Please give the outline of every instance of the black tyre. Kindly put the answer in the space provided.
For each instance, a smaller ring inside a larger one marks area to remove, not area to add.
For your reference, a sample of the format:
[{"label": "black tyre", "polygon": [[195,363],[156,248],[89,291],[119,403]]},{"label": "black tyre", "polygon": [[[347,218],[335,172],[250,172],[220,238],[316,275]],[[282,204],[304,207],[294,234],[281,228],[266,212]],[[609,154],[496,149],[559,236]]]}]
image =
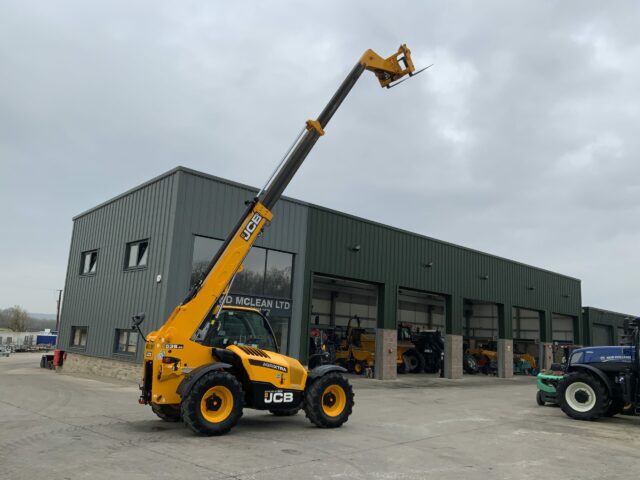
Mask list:
[{"label": "black tyre", "polygon": [[564,413],[574,419],[591,421],[600,418],[605,415],[610,401],[606,387],[601,381],[586,373],[578,372],[565,377],[559,384],[558,389],[558,398],[560,406]]},{"label": "black tyre", "polygon": [[307,417],[314,425],[324,428],[334,428],[339,427],[348,420],[354,405],[354,394],[351,386],[346,378],[339,373],[333,372],[325,375],[313,381],[305,390],[305,396],[304,409]]},{"label": "black tyre", "polygon": [[399,374],[403,374],[407,373],[405,364],[403,362],[399,364],[397,364],[397,373]]},{"label": "black tyre", "polygon": [[163,405],[151,404],[151,408],[154,414],[155,414],[161,419],[167,422],[177,422],[181,420],[180,411],[180,407],[171,405]]},{"label": "black tyre", "polygon": [[405,365],[405,370],[410,373],[419,373],[424,371],[425,365],[425,360],[421,353],[414,349],[406,351],[403,355],[403,361]]},{"label": "black tyre", "polygon": [[538,390],[536,396],[536,401],[539,406],[545,406],[545,400],[544,400],[542,391]]},{"label": "black tyre", "polygon": [[282,417],[289,416],[293,416],[298,414],[301,408],[302,407],[296,407],[291,409],[285,410],[269,410],[269,412],[275,416]]},{"label": "black tyre", "polygon": [[182,417],[185,424],[195,432],[204,435],[219,435],[227,433],[238,421],[242,415],[244,400],[242,386],[234,376],[226,372],[215,371],[206,374],[199,379],[182,401],[181,408]]},{"label": "black tyre", "polygon": [[46,368],[47,364],[46,356],[42,356],[40,362],[40,368]]},{"label": "black tyre", "polygon": [[427,373],[436,373],[440,371],[440,358],[434,354],[427,354],[422,356],[425,360],[425,364],[424,371]]},{"label": "black tyre", "polygon": [[608,417],[612,417],[619,414],[623,413],[625,409],[625,402],[620,398],[615,398],[611,400],[604,414],[604,416]]},{"label": "black tyre", "polygon": [[479,373],[479,369],[477,360],[473,355],[465,354],[463,357],[463,368],[464,372],[471,374],[475,374]]}]

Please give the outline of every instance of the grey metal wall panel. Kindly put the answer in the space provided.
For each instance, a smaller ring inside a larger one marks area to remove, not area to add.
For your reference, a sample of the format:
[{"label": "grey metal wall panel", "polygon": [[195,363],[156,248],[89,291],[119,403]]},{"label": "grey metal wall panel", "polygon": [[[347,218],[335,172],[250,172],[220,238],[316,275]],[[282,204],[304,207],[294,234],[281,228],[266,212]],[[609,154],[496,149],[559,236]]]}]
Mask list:
[{"label": "grey metal wall panel", "polygon": [[[246,208],[245,201],[250,200],[256,195],[257,190],[194,171],[182,168],[178,173],[179,183],[175,216],[176,222],[174,229],[171,251],[171,266],[168,281],[169,286],[166,300],[165,317],[187,294],[191,272],[194,234],[222,239],[224,240]],[[285,251],[294,254],[292,297],[292,317],[289,336],[289,352],[297,355],[299,346],[302,304],[302,296],[307,224],[307,206],[301,203],[283,199],[273,209],[274,218],[255,245],[261,247]]]},{"label": "grey metal wall panel", "polygon": [[604,326],[610,326],[613,334],[613,343],[618,344],[621,339],[621,330],[624,325],[624,320],[634,318],[638,315],[632,314],[628,314],[610,311],[592,307],[583,307],[582,312],[583,333],[584,331],[583,341],[585,345],[595,345],[596,339],[593,334],[593,327],[595,323]]},{"label": "grey metal wall panel", "polygon": [[[116,328],[128,328],[133,314],[143,311],[148,315],[143,329],[150,332],[162,325],[175,306],[180,303],[187,291],[190,277],[194,234],[224,239],[245,209],[245,200],[253,198],[257,190],[181,167],[179,167],[82,214],[75,218],[67,274],[61,325],[60,348],[70,349],[71,326],[87,326],[89,330],[85,353],[93,356],[124,358],[113,353]],[[292,318],[289,340],[290,353],[297,354],[299,346],[302,302],[307,220],[306,206],[302,203],[284,199],[274,208],[274,219],[257,242],[257,246],[294,253],[292,296]],[[126,243],[145,238],[150,238],[148,267],[144,270],[124,271]],[[96,276],[80,276],[81,252],[98,248],[98,263]],[[156,275],[162,275],[162,282],[156,283]],[[139,347],[137,360],[141,360]]]},{"label": "grey metal wall panel", "polygon": [[[579,317],[581,306],[580,280],[476,251],[319,207],[310,206],[308,224],[307,269],[309,273],[322,273],[382,284],[391,291],[401,287],[452,295],[456,316],[453,327],[455,331],[461,331],[462,319],[460,305],[463,298],[503,304],[508,313],[504,320],[510,331],[512,306],[575,316]],[[387,328],[395,328],[396,304],[384,305]],[[308,311],[308,297],[310,288],[306,288],[305,311]],[[361,245],[358,252],[352,251],[354,245]],[[429,268],[424,267],[428,262],[434,264]]]},{"label": "grey metal wall panel", "polygon": [[[164,176],[75,218],[65,288],[60,337],[60,348],[70,349],[71,326],[88,326],[86,354],[104,357],[114,357],[115,333],[116,328],[129,328],[132,314],[145,311],[150,321],[143,326],[147,331],[154,324],[153,320],[161,318],[163,299],[166,294],[166,282],[156,283],[157,274],[166,277],[168,264],[167,243],[173,230],[172,205],[175,201],[176,172],[170,172]],[[150,239],[147,268],[125,272],[126,243],[146,238]],[[92,276],[80,276],[81,252],[98,248],[97,272]],[[142,348],[139,343],[138,357]]]}]

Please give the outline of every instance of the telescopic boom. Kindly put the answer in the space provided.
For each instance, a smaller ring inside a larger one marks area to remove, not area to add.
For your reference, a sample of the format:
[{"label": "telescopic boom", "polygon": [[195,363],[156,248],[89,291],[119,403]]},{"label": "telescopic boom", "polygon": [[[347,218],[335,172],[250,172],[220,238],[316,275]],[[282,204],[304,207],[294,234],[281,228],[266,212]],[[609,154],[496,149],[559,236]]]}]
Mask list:
[{"label": "telescopic boom", "polygon": [[176,308],[166,323],[156,334],[166,339],[181,337],[188,331],[192,341],[201,341],[204,332],[198,329],[210,313],[219,313],[229,288],[251,247],[268,222],[272,220],[272,210],[297,171],[324,131],[328,123],[365,70],[373,72],[382,87],[390,88],[406,77],[415,75],[415,69],[411,59],[411,52],[404,44],[395,53],[386,59],[368,49],[353,68],[316,120],[308,120],[304,128],[264,187],[251,202],[211,262],[200,280],[193,288],[183,303]]}]

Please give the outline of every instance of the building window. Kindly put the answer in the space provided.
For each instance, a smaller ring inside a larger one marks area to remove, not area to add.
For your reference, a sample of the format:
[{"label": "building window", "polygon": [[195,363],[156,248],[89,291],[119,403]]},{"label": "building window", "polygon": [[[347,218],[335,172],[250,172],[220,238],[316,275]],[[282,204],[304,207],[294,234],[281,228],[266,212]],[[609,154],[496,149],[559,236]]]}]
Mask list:
[{"label": "building window", "polygon": [[194,236],[194,247],[192,261],[192,271],[190,285],[192,287],[198,282],[202,274],[205,272],[208,265],[223,243],[223,241],[221,240],[200,236]]},{"label": "building window", "polygon": [[291,298],[292,266],[293,257],[292,254],[271,250],[267,250],[267,256],[265,278],[264,293],[266,297],[287,298]]},{"label": "building window", "polygon": [[[243,270],[238,273],[231,288],[231,293],[251,296],[262,297],[290,299],[291,295],[293,254],[253,246],[249,251],[243,263]],[[195,235],[194,240],[194,246],[192,264],[191,286],[195,285],[205,271],[210,262],[223,243],[221,240],[204,237]]]},{"label": "building window", "polygon": [[147,265],[149,241],[145,240],[138,241],[127,244],[125,269],[134,269],[143,268]]},{"label": "building window", "polygon": [[97,249],[92,251],[86,251],[81,254],[81,275],[95,275],[97,266],[97,257],[98,253]]},{"label": "building window", "polygon": [[232,292],[242,294],[262,297],[264,294],[264,285],[265,267],[267,252],[266,250],[258,247],[252,247],[249,251],[243,263],[243,270],[237,274],[231,289]]},{"label": "building window", "polygon": [[115,352],[121,354],[127,354],[131,355],[135,354],[137,350],[138,336],[138,332],[128,329],[116,329],[116,337]]},{"label": "building window", "polygon": [[88,330],[86,326],[72,326],[71,335],[71,346],[79,348],[86,348]]}]

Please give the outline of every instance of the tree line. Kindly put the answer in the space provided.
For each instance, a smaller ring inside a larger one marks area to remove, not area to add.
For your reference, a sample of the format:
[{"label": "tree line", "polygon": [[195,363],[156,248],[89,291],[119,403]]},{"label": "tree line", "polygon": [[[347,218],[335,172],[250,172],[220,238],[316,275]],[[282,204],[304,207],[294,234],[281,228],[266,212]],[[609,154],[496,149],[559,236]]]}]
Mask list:
[{"label": "tree line", "polygon": [[0,328],[10,329],[12,331],[16,332],[39,331],[46,329],[46,328],[55,329],[56,324],[56,320],[37,319],[29,316],[29,313],[23,308],[17,305],[13,307],[5,309],[0,309]]}]

